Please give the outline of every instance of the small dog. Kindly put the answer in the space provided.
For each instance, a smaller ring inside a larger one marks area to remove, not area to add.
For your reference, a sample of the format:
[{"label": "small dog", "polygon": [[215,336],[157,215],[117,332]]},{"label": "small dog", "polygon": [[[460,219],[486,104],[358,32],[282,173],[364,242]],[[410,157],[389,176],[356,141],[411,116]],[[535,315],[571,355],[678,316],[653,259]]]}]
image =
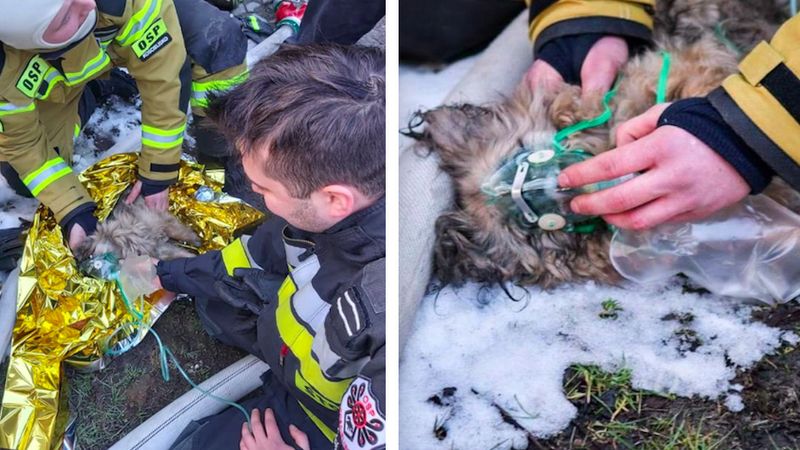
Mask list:
[{"label": "small dog", "polygon": [[96,232],[87,238],[75,253],[76,258],[82,261],[94,256],[110,253],[119,259],[123,259],[138,255],[145,255],[161,260],[168,260],[195,255],[178,245],[174,241],[188,243],[198,247],[201,242],[197,234],[168,212],[158,211],[148,208],[141,197],[129,205],[125,204],[123,195],[109,218],[105,221],[98,224]]},{"label": "small dog", "polygon": [[[422,133],[413,136],[420,142],[419,150],[437,153],[443,171],[453,178],[456,196],[455,207],[439,217],[436,224],[435,275],[442,283],[460,284],[468,280],[489,283],[537,284],[546,288],[565,282],[591,279],[606,283],[616,283],[620,280],[608,259],[610,234],[606,231],[583,234],[525,229],[509,216],[508,211],[488,202],[480,186],[502,165],[521,149],[549,148],[557,130],[597,116],[602,111],[601,96],[582,99],[580,87],[566,85],[554,91],[532,90],[524,82],[514,94],[499,103],[485,106],[467,105],[444,106],[419,114],[426,126]],[[567,149],[580,148],[595,154],[614,148],[615,126],[648,110],[655,102],[657,85],[663,62],[662,51],[670,52],[672,61],[667,88],[667,101],[708,94],[729,75],[736,72],[738,59],[761,40],[769,38],[786,16],[782,11],[785,2],[768,0],[745,2],[741,0],[675,0],[657,3],[653,48],[633,57],[623,69],[618,91],[611,104],[614,118],[606,124],[574,135],[563,143]],[[777,181],[769,190],[778,201],[788,187]]]}]

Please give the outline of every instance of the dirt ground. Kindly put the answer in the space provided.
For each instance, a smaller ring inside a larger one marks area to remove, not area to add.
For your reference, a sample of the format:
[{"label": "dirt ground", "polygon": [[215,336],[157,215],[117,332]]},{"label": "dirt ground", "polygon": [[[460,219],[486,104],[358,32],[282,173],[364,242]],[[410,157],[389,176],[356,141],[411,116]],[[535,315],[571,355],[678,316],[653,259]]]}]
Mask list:
[{"label": "dirt ground", "polygon": [[[722,402],[691,398],[680,398],[635,390],[630,387],[630,373],[607,374],[594,367],[574,366],[564,375],[564,389],[567,396],[578,409],[578,416],[565,431],[549,439],[540,439],[530,436],[526,450],[560,450],[583,449],[591,450],[622,449],[665,450],[673,449],[702,450],[779,450],[800,449],[800,346],[785,345],[774,354],[766,357],[749,370],[739,373],[735,381],[744,387],[742,394],[745,410],[739,413],[730,412]],[[772,308],[765,307],[757,310],[754,317],[768,325],[800,333],[800,305],[797,300]],[[446,424],[432,424],[432,433],[442,439],[447,436]],[[439,404],[448,396],[446,389],[428,401]],[[498,408],[498,414],[508,423],[515,424],[513,416]],[[509,448],[501,442],[495,448],[499,450]]]}]

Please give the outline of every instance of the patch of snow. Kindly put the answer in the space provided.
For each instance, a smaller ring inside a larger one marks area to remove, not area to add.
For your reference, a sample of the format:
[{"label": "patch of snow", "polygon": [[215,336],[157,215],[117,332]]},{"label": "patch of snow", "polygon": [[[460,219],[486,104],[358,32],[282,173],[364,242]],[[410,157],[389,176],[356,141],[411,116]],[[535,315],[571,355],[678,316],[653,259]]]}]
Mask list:
[{"label": "patch of snow", "polygon": [[[134,104],[115,99],[94,112],[84,129],[93,131],[89,133],[83,132],[76,138],[74,146],[73,165],[74,170],[79,173],[101,159],[111,155],[105,152],[109,146],[128,136],[140,136],[141,116],[140,109],[141,105],[140,99]],[[102,141],[103,145],[98,145],[98,141]]]},{"label": "patch of snow", "polygon": [[794,346],[800,343],[800,336],[799,336],[795,333],[790,331],[786,331],[782,336],[781,339],[787,344],[791,346]]},{"label": "patch of snow", "polygon": [[744,408],[744,404],[740,395],[734,395],[730,395],[726,398],[725,403],[726,407],[733,412],[741,412]]},{"label": "patch of snow", "polygon": [[[684,293],[675,280],[667,287],[656,288],[602,286],[592,283],[570,285],[546,292],[530,286],[526,296],[519,291],[512,295],[526,298],[518,303],[510,300],[500,288],[487,289],[471,283],[461,288],[448,287],[423,299],[401,369],[401,440],[407,448],[443,449],[460,448],[525,448],[527,434],[503,421],[498,406],[508,412],[523,428],[542,438],[562,431],[578,413],[564,395],[562,385],[564,373],[572,364],[595,365],[608,372],[630,368],[634,388],[684,396],[723,399],[731,411],[743,410],[740,385],[731,384],[739,369],[746,369],[781,345],[786,333],[750,319],[752,308],[721,297]],[[620,309],[616,318],[600,318],[606,299],[614,299]],[[446,388],[456,388],[445,403],[429,400]],[[445,439],[437,440],[432,431],[437,423],[449,430]]]}]

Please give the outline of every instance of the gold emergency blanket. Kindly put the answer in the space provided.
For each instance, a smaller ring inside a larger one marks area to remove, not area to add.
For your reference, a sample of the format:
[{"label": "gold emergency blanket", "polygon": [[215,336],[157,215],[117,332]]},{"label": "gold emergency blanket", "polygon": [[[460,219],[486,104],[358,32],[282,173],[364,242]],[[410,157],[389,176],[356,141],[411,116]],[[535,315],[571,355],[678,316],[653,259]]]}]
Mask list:
[{"label": "gold emergency blanket", "polygon": [[[128,312],[114,282],[85,277],[78,269],[75,261],[50,210],[40,206],[35,215],[21,262],[17,299],[17,318],[13,334],[10,363],[0,414],[0,448],[24,450],[47,450],[60,448],[68,414],[66,385],[63,381],[63,362],[87,369],[102,368],[107,357],[106,350],[120,339],[134,333],[142,340],[154,319],[149,310],[159,297],[157,292],[144,301],[145,330],[134,330],[136,321]],[[230,196],[204,203],[194,198],[198,187],[207,186],[219,192],[222,185],[204,173],[202,166],[182,162],[178,182],[169,191],[170,211],[199,235],[203,241],[199,252],[222,248],[232,241],[237,231],[255,224],[263,219],[263,213]],[[97,216],[101,221],[110,214],[118,198],[136,179],[137,154],[113,155],[89,168],[79,177],[97,203]]]}]

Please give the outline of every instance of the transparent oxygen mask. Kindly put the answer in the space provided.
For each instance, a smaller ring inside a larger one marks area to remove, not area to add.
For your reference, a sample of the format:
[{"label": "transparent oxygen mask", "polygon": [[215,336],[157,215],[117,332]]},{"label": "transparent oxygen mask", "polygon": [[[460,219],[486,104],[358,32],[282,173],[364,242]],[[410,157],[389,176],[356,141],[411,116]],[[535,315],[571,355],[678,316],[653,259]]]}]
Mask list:
[{"label": "transparent oxygen mask", "polygon": [[575,188],[560,188],[556,179],[564,168],[591,158],[591,154],[581,150],[573,150],[562,152],[551,149],[531,151],[523,149],[507,161],[484,182],[481,189],[490,203],[498,206],[504,211],[521,227],[533,230],[537,228],[548,231],[561,230],[571,232],[592,232],[602,221],[596,217],[577,214],[570,209],[569,203],[575,196],[595,192],[616,185],[630,178],[625,177]]}]

